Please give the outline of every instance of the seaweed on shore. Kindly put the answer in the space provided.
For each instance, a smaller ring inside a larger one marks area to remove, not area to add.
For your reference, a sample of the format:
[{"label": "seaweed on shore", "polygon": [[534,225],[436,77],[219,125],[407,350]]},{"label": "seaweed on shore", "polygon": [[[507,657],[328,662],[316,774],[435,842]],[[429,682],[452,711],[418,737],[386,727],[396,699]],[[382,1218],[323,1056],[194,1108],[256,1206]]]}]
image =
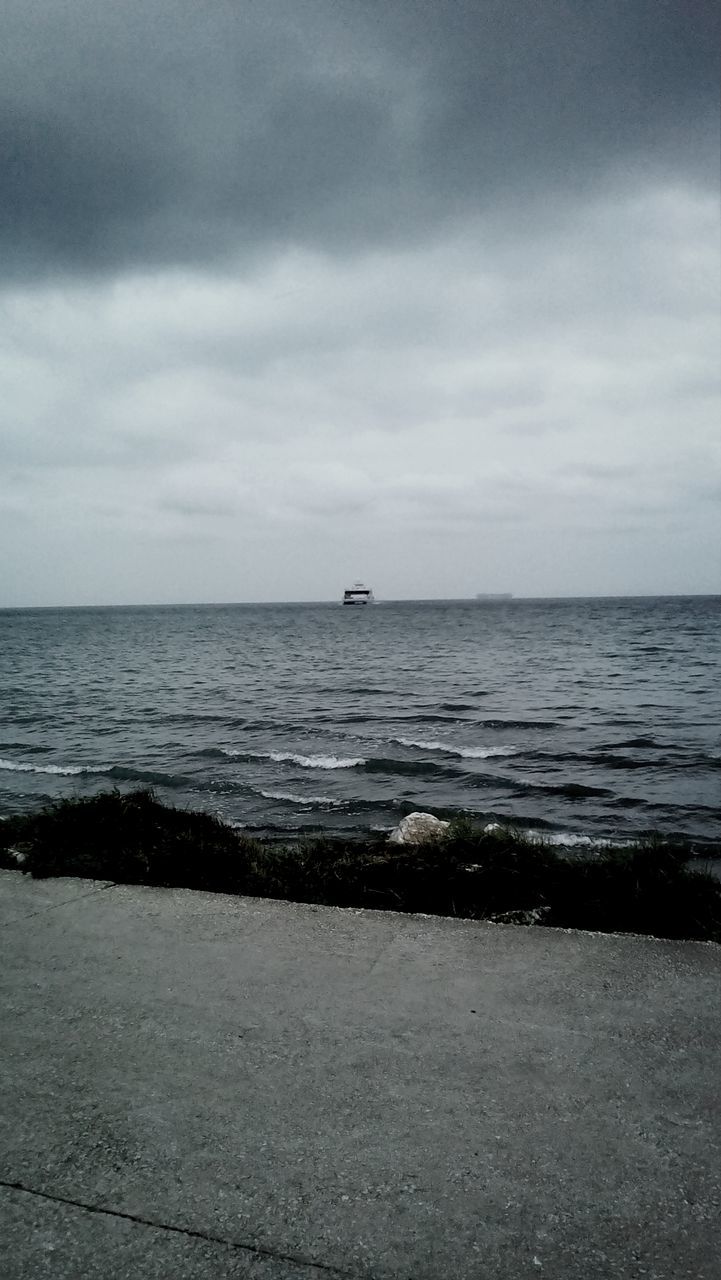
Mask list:
[{"label": "seaweed on shore", "polygon": [[466,821],[452,824],[444,839],[420,846],[390,845],[380,836],[314,838],[289,847],[254,839],[206,813],[179,810],[162,805],[149,790],[115,792],[61,802],[32,815],[11,818],[0,824],[0,865],[22,869],[36,877],[79,876],[125,883],[199,889],[338,906],[379,908],[479,919],[500,919],[610,932],[635,932],[670,938],[721,939],[721,885],[715,878],[694,868],[686,845],[656,840],[574,856],[510,828],[481,829]]}]

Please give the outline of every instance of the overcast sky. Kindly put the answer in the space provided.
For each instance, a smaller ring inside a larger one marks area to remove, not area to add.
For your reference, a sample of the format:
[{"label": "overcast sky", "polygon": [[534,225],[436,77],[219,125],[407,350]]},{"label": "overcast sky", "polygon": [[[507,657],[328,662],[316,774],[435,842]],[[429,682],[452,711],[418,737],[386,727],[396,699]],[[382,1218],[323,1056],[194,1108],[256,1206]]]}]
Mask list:
[{"label": "overcast sky", "polygon": [[0,67],[0,605],[308,599],[334,599],[356,578],[366,579],[381,598],[451,596],[506,590],[522,595],[714,592],[721,588],[721,452],[719,422],[719,132],[717,0],[121,0],[4,0]]}]

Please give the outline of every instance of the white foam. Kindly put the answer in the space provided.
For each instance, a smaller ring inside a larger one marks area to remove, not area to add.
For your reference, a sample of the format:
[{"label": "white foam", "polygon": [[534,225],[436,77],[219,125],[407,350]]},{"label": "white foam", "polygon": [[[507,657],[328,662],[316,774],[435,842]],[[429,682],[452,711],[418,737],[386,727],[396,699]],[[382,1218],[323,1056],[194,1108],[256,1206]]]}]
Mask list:
[{"label": "white foam", "polygon": [[[579,834],[560,832],[550,832],[544,829],[527,828],[521,830],[521,834],[526,838],[553,846],[601,848],[623,846],[634,842],[624,839],[612,840],[608,838]],[[485,825],[483,829],[484,833],[491,833],[505,829],[503,825],[512,827],[512,824],[504,824],[494,821]]]},{"label": "white foam", "polygon": [[343,758],[330,755],[304,755],[290,752],[272,751],[246,751],[230,749],[223,749],[224,754],[236,757],[248,757],[258,759],[268,759],[278,763],[291,762],[304,768],[323,769],[330,770],[351,768],[366,764],[365,759],[361,757]]},{"label": "white foam", "polygon": [[69,776],[75,776],[83,774],[99,774],[107,772],[114,766],[111,765],[101,765],[92,767],[75,765],[34,765],[23,762],[15,762],[0,758],[0,770],[29,773]]},{"label": "white foam", "polygon": [[335,807],[341,806],[342,801],[337,800],[330,797],[320,796],[305,796],[289,792],[275,791],[271,791],[259,789],[259,794],[263,797],[268,799],[282,801],[306,806],[310,805],[319,804]]},{"label": "white foam", "polygon": [[517,750],[515,746],[481,747],[466,747],[434,741],[419,740],[402,737],[398,737],[391,740],[405,746],[425,750],[442,752],[462,758],[477,759],[483,759],[498,756],[506,756],[516,754]]},{"label": "white foam", "polygon": [[569,833],[540,831],[528,828],[523,834],[529,837],[542,840],[547,844],[569,847],[580,847],[603,848],[622,846],[632,843],[632,841],[622,839],[612,840],[607,838],[578,834]]}]

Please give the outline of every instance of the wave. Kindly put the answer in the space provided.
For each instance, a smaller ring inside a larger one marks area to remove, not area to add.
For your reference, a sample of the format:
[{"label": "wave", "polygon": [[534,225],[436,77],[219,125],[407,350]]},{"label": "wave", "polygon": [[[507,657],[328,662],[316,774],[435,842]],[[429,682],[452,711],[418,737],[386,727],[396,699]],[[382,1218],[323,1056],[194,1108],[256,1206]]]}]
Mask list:
[{"label": "wave", "polygon": [[[338,725],[344,725],[350,723],[387,723],[391,724],[410,723],[433,723],[438,722],[456,724],[459,717],[450,714],[428,713],[406,713],[400,712],[396,714],[354,713],[339,713],[316,715],[308,718],[311,722]],[[297,731],[300,727],[300,723],[305,724],[305,720],[292,727]]]},{"label": "wave", "polygon": [[27,725],[35,727],[41,724],[49,724],[57,722],[61,717],[52,713],[47,712],[42,714],[36,713],[21,713],[5,714],[0,717],[0,723],[14,727]]},{"label": "wave", "polygon": [[552,783],[536,782],[528,779],[477,773],[467,773],[463,775],[466,786],[484,789],[494,787],[501,787],[515,794],[532,795],[532,794],[565,796],[572,799],[593,796],[614,797],[615,793],[611,789],[573,782],[560,783],[556,784]]},{"label": "wave", "polygon": [[[204,724],[222,724],[229,730],[242,729],[248,731],[283,732],[296,733],[304,731],[305,720],[303,716],[292,722],[281,720],[271,716],[256,718],[234,715],[190,712],[186,713],[170,713],[156,717],[157,723],[185,725]],[[331,715],[310,717],[311,720],[337,723],[351,718],[340,714],[336,716]],[[145,718],[139,717],[132,723],[143,723]],[[126,719],[124,723],[131,723]]]},{"label": "wave", "polygon": [[290,734],[309,733],[318,733],[322,730],[315,729],[311,726],[307,726],[302,717],[294,721],[283,721],[271,718],[247,719],[237,718],[227,720],[227,726],[231,729],[242,729],[246,731],[258,731],[266,733],[286,733]]},{"label": "wave", "polygon": [[721,805],[695,804],[672,804],[668,806],[668,812],[682,812],[691,814],[704,813],[721,820]]},{"label": "wave", "polygon": [[280,763],[293,763],[303,768],[321,769],[330,770],[351,768],[366,765],[366,760],[362,757],[338,757],[331,755],[304,755],[296,753],[280,751],[243,751],[230,748],[220,748],[221,754],[230,757],[248,761],[252,760],[265,759]]},{"label": "wave", "polygon": [[619,837],[613,838],[553,831],[546,831],[542,832],[527,828],[523,833],[531,838],[538,837],[550,845],[572,848],[605,849],[612,847],[626,847],[632,844],[633,840],[627,837],[623,838]]},{"label": "wave", "polygon": [[602,751],[585,755],[570,753],[564,758],[577,759],[589,764],[603,768],[630,771],[647,769],[654,767],[672,766],[674,762],[669,759],[659,759],[651,761],[647,758],[638,760],[634,757],[614,755],[612,751]]},{"label": "wave", "polygon": [[103,776],[115,781],[124,781],[151,786],[157,785],[173,788],[180,788],[187,785],[189,780],[180,776],[129,766],[109,764],[85,765],[64,764],[60,765],[52,764],[43,765],[0,758],[0,770],[12,772],[68,777],[93,776]]},{"label": "wave", "polygon": [[614,797],[615,793],[610,789],[581,783],[571,782],[555,784],[549,783],[536,783],[526,780],[515,780],[509,784],[525,792],[534,792],[564,796],[572,799],[595,796]]},{"label": "wave", "polygon": [[344,801],[329,797],[321,796],[305,796],[289,792],[258,789],[257,794],[266,799],[295,804],[305,807],[336,808],[343,807]]},{"label": "wave", "polygon": [[[285,751],[260,751],[229,748],[208,748],[198,754],[207,756],[229,758],[248,762],[267,760],[279,763],[291,763],[307,769],[335,770],[356,768],[372,773],[407,776],[425,775],[452,777],[458,779],[462,777],[457,768],[444,766],[437,761],[378,756],[366,757],[340,757],[333,755],[306,755]],[[425,750],[436,750],[452,754],[459,758],[475,758],[482,759],[488,756],[503,756],[515,753],[515,748],[452,748],[442,744],[399,738],[390,740]]]},{"label": "wave", "polygon": [[483,727],[495,729],[549,729],[558,727],[557,721],[553,720],[500,719],[495,719],[491,718],[478,720],[476,723]]},{"label": "wave", "polygon": [[[194,723],[224,723],[229,721],[229,717],[220,713],[194,712],[188,711],[186,712],[171,712],[156,714],[157,723],[177,724]],[[241,724],[246,723],[241,719],[236,719],[234,723]],[[143,722],[139,717],[138,722]]]},{"label": "wave", "polygon": [[[639,760],[629,757],[617,756],[607,752],[588,753],[569,751],[548,751],[528,749],[521,753],[524,760],[536,761],[547,767],[568,763],[585,766],[593,765],[613,769],[629,770],[646,769],[650,767],[649,759]],[[662,762],[652,762],[656,764]]]},{"label": "wave", "polygon": [[465,747],[433,741],[418,740],[402,737],[396,737],[391,740],[407,747],[431,751],[438,751],[466,759],[484,759],[499,756],[507,756],[517,754],[517,748],[513,746],[481,747]]},{"label": "wave", "polygon": [[435,761],[427,760],[405,760],[394,757],[371,757],[364,762],[364,771],[371,773],[385,773],[391,775],[409,776],[424,775],[432,775],[436,777],[451,777],[457,779],[462,776],[456,768],[444,766]]},{"label": "wave", "polygon": [[[542,829],[538,826],[519,827],[521,834],[527,838],[553,846],[561,846],[570,848],[581,847],[600,849],[612,846],[626,845],[633,842],[627,839],[620,839],[612,840],[607,837],[601,837],[584,834],[577,834],[557,831],[550,829]],[[491,833],[498,830],[502,830],[505,824],[493,820],[485,825],[484,832]]]},{"label": "wave", "polygon": [[[447,723],[454,724],[459,722],[459,714],[447,714],[440,712],[438,713],[402,714],[387,717],[388,720],[398,723]],[[456,708],[456,711],[460,712],[460,708]]]},{"label": "wave", "polygon": [[147,770],[132,766],[114,765],[106,767],[103,771],[110,778],[117,781],[125,781],[142,784],[149,786],[162,786],[178,789],[186,787],[190,784],[190,780],[182,775],[170,774],[154,770]]},{"label": "wave", "polygon": [[340,684],[317,688],[317,692],[321,694],[339,694],[344,697],[351,696],[393,696],[394,690],[386,688],[366,686],[346,686]]},{"label": "wave", "polygon": [[77,765],[35,765],[24,762],[15,762],[0,757],[0,770],[15,772],[51,775],[70,776],[101,774],[107,774],[111,773],[113,766],[109,765],[87,766]]},{"label": "wave", "polygon": [[531,838],[540,837],[544,842],[552,845],[572,848],[576,847],[599,848],[609,847],[613,842],[608,839],[598,838],[587,835],[557,832],[548,832],[538,833],[531,829],[526,829],[523,834]]},{"label": "wave", "polygon": [[[610,747],[588,752],[561,751],[553,752],[529,749],[521,753],[524,759],[535,760],[554,764],[566,762],[584,765],[590,765],[607,769],[632,771],[637,770],[653,770],[660,769],[680,771],[716,769],[720,758],[711,754],[692,754],[679,750],[674,754],[652,757],[646,756],[639,758],[629,755],[615,754],[613,743]],[[659,744],[653,743],[653,749],[660,751],[665,749]],[[651,740],[647,739],[649,751],[651,748]],[[616,744],[619,748],[625,744]]]}]

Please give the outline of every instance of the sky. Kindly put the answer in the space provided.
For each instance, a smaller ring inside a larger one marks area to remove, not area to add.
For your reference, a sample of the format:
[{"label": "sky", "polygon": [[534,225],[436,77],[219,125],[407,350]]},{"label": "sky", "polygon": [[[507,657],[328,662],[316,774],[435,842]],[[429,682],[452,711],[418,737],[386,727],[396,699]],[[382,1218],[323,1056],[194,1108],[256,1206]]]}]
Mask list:
[{"label": "sky", "polygon": [[471,596],[488,590],[536,596],[718,592],[721,588],[721,517],[718,5],[705,0],[203,0],[4,0],[0,79],[0,606],[334,599],[360,578],[382,599]]}]

